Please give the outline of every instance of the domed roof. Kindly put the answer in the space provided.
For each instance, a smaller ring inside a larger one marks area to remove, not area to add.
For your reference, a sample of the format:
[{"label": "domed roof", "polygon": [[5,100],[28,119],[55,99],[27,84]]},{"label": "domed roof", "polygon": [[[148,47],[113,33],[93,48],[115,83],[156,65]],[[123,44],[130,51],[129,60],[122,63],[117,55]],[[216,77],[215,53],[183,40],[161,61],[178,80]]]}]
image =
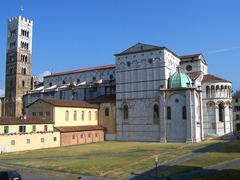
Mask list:
[{"label": "domed roof", "polygon": [[186,73],[182,72],[181,73],[178,69],[178,71],[173,74],[173,75],[169,77],[168,82],[168,87],[169,89],[174,88],[187,88],[192,86],[192,81],[191,79]]}]

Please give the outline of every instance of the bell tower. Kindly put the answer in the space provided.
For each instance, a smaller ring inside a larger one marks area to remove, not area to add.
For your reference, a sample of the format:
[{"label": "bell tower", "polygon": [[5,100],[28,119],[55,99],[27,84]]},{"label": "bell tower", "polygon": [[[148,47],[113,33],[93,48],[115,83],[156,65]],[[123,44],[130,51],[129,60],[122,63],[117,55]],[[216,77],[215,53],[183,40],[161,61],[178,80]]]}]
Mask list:
[{"label": "bell tower", "polygon": [[29,89],[30,91],[31,85],[31,72],[32,50],[32,35],[33,21],[25,18],[21,16],[19,16],[12,18],[8,19],[7,42],[6,59],[5,94],[5,116],[13,116],[17,117],[22,115],[22,106],[23,102],[22,98],[24,94],[26,94]]}]

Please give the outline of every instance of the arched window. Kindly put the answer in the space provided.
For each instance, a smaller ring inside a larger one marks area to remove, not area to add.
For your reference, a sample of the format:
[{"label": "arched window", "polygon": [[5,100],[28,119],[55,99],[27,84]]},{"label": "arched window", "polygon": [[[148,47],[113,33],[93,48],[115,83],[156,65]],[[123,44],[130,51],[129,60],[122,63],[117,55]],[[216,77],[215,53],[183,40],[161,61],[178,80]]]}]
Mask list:
[{"label": "arched window", "polygon": [[84,111],[82,111],[81,115],[81,119],[84,120]]},{"label": "arched window", "polygon": [[24,68],[21,69],[21,74],[24,75]]},{"label": "arched window", "polygon": [[182,109],[182,119],[184,120],[188,119],[187,118],[186,106],[183,106]]},{"label": "arched window", "polygon": [[159,107],[156,103],[153,108],[153,118],[154,124],[158,124],[159,122]]},{"label": "arched window", "polygon": [[109,116],[109,108],[105,108],[105,116]]},{"label": "arched window", "polygon": [[65,120],[68,121],[69,119],[69,111],[67,109],[65,112]]},{"label": "arched window", "polygon": [[91,111],[89,111],[88,114],[88,119],[91,120]]},{"label": "arched window", "polygon": [[168,106],[167,109],[167,120],[171,120],[171,107]]},{"label": "arched window", "polygon": [[239,120],[240,119],[240,115],[236,115],[236,120]]},{"label": "arched window", "polygon": [[25,87],[25,81],[22,81],[22,87]]},{"label": "arched window", "polygon": [[127,120],[128,118],[128,107],[129,106],[125,105],[124,104],[123,111],[124,120]]},{"label": "arched window", "polygon": [[65,83],[64,79],[62,82],[63,86]]},{"label": "arched window", "polygon": [[219,109],[219,121],[222,122],[224,121],[223,117],[224,119],[224,105],[222,103],[218,105]]},{"label": "arched window", "polygon": [[75,109],[74,114],[74,121],[78,120],[77,119],[77,111]]}]

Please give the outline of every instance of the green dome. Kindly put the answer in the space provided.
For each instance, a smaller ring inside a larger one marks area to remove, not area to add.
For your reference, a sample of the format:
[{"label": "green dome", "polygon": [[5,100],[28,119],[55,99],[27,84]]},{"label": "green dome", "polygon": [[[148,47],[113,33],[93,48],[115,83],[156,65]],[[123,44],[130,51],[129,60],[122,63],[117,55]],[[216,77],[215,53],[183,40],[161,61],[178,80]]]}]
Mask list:
[{"label": "green dome", "polygon": [[168,82],[168,87],[169,89],[174,88],[184,88],[191,87],[192,85],[192,81],[190,77],[186,74],[182,72],[178,71],[176,72],[171,76],[169,77]]}]

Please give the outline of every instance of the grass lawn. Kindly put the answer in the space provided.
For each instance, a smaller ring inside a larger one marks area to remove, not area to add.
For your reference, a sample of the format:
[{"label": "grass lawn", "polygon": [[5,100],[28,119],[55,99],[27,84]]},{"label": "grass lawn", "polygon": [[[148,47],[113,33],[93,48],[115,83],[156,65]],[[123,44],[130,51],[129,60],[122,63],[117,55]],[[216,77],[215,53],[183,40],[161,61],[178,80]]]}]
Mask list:
[{"label": "grass lawn", "polygon": [[210,140],[197,144],[175,143],[163,143],[141,142],[105,142],[92,144],[55,148],[45,149],[13,153],[0,155],[1,163],[25,166],[46,169],[54,170],[85,175],[102,176],[113,178],[125,177],[134,172],[138,172],[150,167],[154,166],[154,161],[155,155],[158,155],[160,163],[176,158],[176,157],[190,153],[194,150],[219,142],[221,140]]}]

